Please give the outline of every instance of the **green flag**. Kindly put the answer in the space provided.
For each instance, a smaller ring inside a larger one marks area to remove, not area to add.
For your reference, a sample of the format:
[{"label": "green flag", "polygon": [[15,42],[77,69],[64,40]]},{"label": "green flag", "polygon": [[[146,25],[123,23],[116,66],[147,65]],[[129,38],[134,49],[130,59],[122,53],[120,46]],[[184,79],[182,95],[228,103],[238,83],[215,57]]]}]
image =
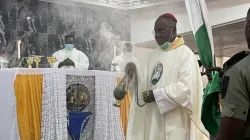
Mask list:
[{"label": "green flag", "polygon": [[[208,11],[206,5],[205,0],[185,0],[187,11],[195,39],[197,47],[200,60],[203,66],[207,67],[211,67],[215,66],[214,46],[213,43],[212,29],[208,18]],[[221,79],[220,78],[217,72],[212,72],[213,81],[209,81],[209,82],[205,90],[204,91],[203,97],[202,110],[201,119],[204,126],[208,131],[211,135],[216,136],[218,132],[220,117],[220,113],[218,101],[219,100],[220,84]]]}]

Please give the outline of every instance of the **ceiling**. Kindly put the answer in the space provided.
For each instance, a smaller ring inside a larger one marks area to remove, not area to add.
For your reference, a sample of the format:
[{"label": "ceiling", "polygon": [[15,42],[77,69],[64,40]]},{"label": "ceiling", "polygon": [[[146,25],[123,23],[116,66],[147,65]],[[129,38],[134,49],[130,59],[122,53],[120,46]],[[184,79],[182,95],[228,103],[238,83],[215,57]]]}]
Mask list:
[{"label": "ceiling", "polygon": [[[244,19],[242,19],[240,20],[213,27],[213,36],[215,52],[215,55],[219,57],[229,57],[238,52],[239,52],[243,50],[248,50],[247,45],[245,40],[244,31],[245,22]],[[181,35],[184,37],[186,45],[196,52],[197,52],[196,45],[192,32],[191,32]],[[135,44],[139,47],[148,48],[155,48],[157,45],[155,41],[150,41],[145,43]]]},{"label": "ceiling", "polygon": [[135,9],[148,7],[153,6],[165,4],[179,2],[185,0],[72,0],[70,1],[80,2],[84,2],[84,3],[96,5],[108,7],[117,9],[126,10],[130,10]]},{"label": "ceiling", "polygon": [[[113,8],[124,10],[132,10],[140,8],[144,8],[154,6],[166,4],[181,2],[184,2],[184,0],[69,0],[72,1],[77,2],[81,2],[89,4],[97,5],[102,6]],[[219,0],[206,0],[206,2],[217,1]]]}]

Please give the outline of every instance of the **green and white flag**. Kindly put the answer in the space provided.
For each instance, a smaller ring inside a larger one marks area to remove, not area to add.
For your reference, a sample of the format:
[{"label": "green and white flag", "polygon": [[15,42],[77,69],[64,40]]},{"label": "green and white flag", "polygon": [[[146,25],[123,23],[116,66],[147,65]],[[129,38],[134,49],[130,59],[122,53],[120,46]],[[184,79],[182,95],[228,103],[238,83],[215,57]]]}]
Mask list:
[{"label": "green and white flag", "polygon": [[[208,17],[208,11],[206,5],[205,0],[185,0],[187,11],[195,39],[199,55],[202,65],[206,67],[214,67],[215,65],[214,46],[213,41],[212,30]],[[201,120],[204,126],[209,133],[213,136],[217,136],[220,123],[220,110],[218,102],[219,98],[220,86],[221,79],[216,71],[211,73],[213,79],[210,81],[204,91],[203,96],[203,100],[201,112]]]},{"label": "green and white flag", "polygon": [[214,46],[213,41],[212,30],[211,26],[209,22],[208,15],[208,11],[206,5],[205,0],[185,0],[187,11],[189,18],[190,23],[194,34],[197,47],[200,58],[203,65],[203,66],[208,67],[215,66],[214,59]]}]

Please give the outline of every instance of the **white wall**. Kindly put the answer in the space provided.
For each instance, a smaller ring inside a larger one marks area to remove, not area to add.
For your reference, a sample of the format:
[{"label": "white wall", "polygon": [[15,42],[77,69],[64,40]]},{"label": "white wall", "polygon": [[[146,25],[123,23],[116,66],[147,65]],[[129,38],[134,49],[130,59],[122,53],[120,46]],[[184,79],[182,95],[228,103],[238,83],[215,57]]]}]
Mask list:
[{"label": "white wall", "polygon": [[[154,36],[150,33],[152,32],[154,27],[154,23],[158,16],[159,16],[164,13],[171,13],[175,15],[178,20],[177,26],[178,32],[179,33],[183,33],[191,31],[191,27],[188,18],[184,2],[179,2],[181,3],[177,3],[165,5],[154,7],[142,9],[131,11],[131,40],[133,44],[141,43],[154,40]],[[218,1],[210,2],[207,4],[208,8],[210,17],[211,24],[214,25],[222,24],[224,23],[243,18],[245,18],[247,11],[250,6],[250,0],[222,0]]]},{"label": "white wall", "polygon": [[216,65],[217,67],[221,67],[222,68],[224,63],[231,57],[216,57]]}]

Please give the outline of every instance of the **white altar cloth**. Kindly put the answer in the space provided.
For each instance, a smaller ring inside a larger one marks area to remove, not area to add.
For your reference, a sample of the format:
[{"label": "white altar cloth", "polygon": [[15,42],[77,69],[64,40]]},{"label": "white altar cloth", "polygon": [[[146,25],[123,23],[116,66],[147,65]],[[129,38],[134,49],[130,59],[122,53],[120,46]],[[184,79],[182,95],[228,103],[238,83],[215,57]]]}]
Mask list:
[{"label": "white altar cloth", "polygon": [[14,86],[13,82],[15,77],[15,73],[12,70],[8,69],[3,69],[5,70],[0,70],[0,90],[1,88],[0,95],[0,110],[1,114],[0,119],[0,140],[18,140],[20,139],[19,135],[16,112],[16,102],[14,90]]}]

